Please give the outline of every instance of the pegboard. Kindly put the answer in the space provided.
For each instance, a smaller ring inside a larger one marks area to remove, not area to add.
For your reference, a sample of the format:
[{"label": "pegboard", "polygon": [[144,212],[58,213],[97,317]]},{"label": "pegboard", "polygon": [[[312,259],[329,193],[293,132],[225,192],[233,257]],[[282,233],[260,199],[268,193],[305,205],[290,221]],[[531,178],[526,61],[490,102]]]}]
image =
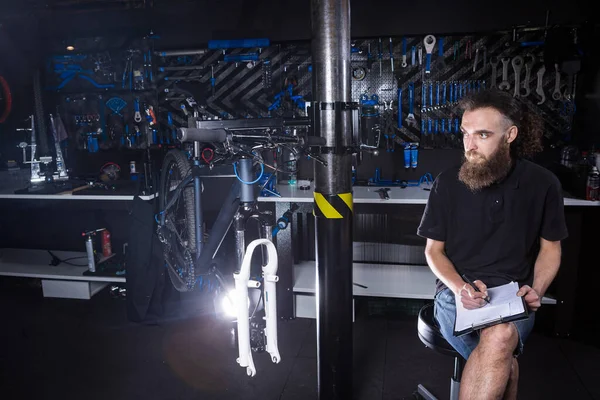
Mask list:
[{"label": "pegboard", "polygon": [[[99,89],[84,81],[71,83],[60,91],[58,101],[70,132],[81,150],[83,134],[72,116],[85,113],[104,114],[104,123],[98,122],[106,132],[100,149],[123,148],[143,148],[153,144],[174,144],[173,136],[174,128],[187,125],[187,116],[180,106],[185,103],[186,93],[192,94],[205,118],[263,118],[286,115],[305,115],[304,103],[312,100],[312,76],[310,42],[276,44],[263,48],[209,50],[199,55],[167,57],[153,56],[151,63],[143,57],[153,45],[147,41],[128,42],[128,49],[98,51],[85,60],[84,68],[93,70],[99,84],[114,84],[114,89]],[[422,148],[460,148],[463,141],[456,129],[458,118],[455,109],[456,101],[450,102],[450,88],[461,88],[462,96],[473,90],[483,90],[492,86],[490,59],[521,56],[526,61],[536,57],[529,79],[531,93],[524,100],[533,111],[539,113],[546,123],[545,133],[550,142],[562,141],[570,132],[574,110],[565,74],[560,72],[561,82],[559,88],[561,100],[552,99],[556,78],[553,64],[547,65],[542,83],[546,101],[538,105],[539,98],[536,92],[538,70],[544,64],[541,46],[522,46],[521,42],[537,42],[543,39],[543,32],[524,32],[516,43],[509,34],[457,36],[443,36],[443,66],[439,54],[440,36],[432,52],[431,73],[426,73],[423,37],[392,37],[393,71],[390,56],[390,37],[381,38],[381,59],[379,47],[380,38],[352,40],[351,68],[366,71],[364,78],[353,73],[352,84],[352,101],[359,102],[362,95],[378,95],[382,126],[386,127],[396,143],[419,142]],[[139,125],[132,122],[134,99],[153,106],[158,120],[156,141],[145,133],[146,142],[130,146],[122,137],[132,133],[136,125],[146,132],[151,132],[145,118]],[[122,82],[128,54],[135,50],[134,64],[145,71],[148,63],[153,74],[152,79],[146,78],[144,87],[139,91]],[[120,117],[99,104],[114,96],[122,97],[128,104]],[[409,85],[414,85],[414,126],[407,126]],[[229,56],[257,54],[256,60],[251,62],[224,62],[224,52]],[[48,71],[47,88],[57,85],[57,72]],[[402,89],[401,126],[398,126],[398,89]],[[509,65],[508,76],[512,94],[514,83],[514,69]],[[403,39],[406,43],[407,66],[402,67]],[[293,87],[291,95],[302,100],[292,102],[286,89],[291,83]],[[496,82],[502,81],[502,64],[499,60]],[[77,104],[74,96],[86,97],[86,104]],[[472,71],[478,48],[480,63]],[[418,59],[418,47],[423,47],[422,64]],[[442,104],[444,84],[446,88],[446,104]],[[526,79],[524,66],[520,74],[522,82]],[[413,46],[416,52],[414,65],[411,58]],[[427,90],[426,96],[421,95],[424,85]],[[440,86],[440,105],[436,94]],[[484,66],[484,47],[487,58]],[[283,101],[277,104],[278,95]]]},{"label": "pegboard", "polygon": [[[145,149],[159,142],[158,138],[168,134],[165,138],[172,139],[171,131],[159,131],[159,125],[146,116],[146,110],[157,110],[156,88],[154,84],[152,57],[152,42],[147,38],[122,42],[124,47],[120,49],[106,49],[106,43],[100,40],[94,40],[86,46],[84,52],[52,55],[47,59],[45,70],[44,88],[55,105],[46,111],[59,115],[75,148],[92,153],[103,150],[122,149]],[[140,120],[136,122],[135,103],[139,104]],[[110,105],[120,103],[120,107],[111,109]]]},{"label": "pegboard", "polygon": [[[497,85],[502,81],[502,58],[523,57],[525,62],[535,59],[530,71],[529,82],[530,92],[527,97],[521,97],[533,112],[537,112],[546,123],[545,135],[551,141],[561,140],[570,132],[574,110],[572,99],[565,74],[561,73],[560,91],[561,99],[555,101],[552,97],[556,80],[554,65],[545,65],[541,46],[522,46],[521,43],[533,43],[543,40],[543,32],[525,32],[516,43],[509,34],[487,35],[443,36],[443,65],[439,56],[440,36],[433,50],[430,74],[426,72],[426,55],[422,37],[393,37],[391,41],[393,52],[394,72],[390,60],[390,38],[381,38],[381,68],[380,70],[379,38],[352,40],[351,67],[366,70],[365,78],[359,79],[352,75],[352,100],[359,103],[361,95],[378,95],[382,119],[387,115],[383,110],[392,102],[393,121],[398,122],[398,88],[402,88],[402,127],[396,125],[392,133],[397,143],[419,141],[424,148],[460,148],[463,140],[457,130],[459,122],[455,107],[458,100],[473,90],[485,90],[493,85],[491,59],[497,57]],[[222,63],[222,52],[216,51],[188,61],[193,65],[202,66],[202,77],[198,78],[197,86],[208,117],[240,118],[247,117],[265,117],[280,115],[282,110],[268,111],[276,96],[290,80],[296,83],[293,94],[302,96],[308,101],[312,99],[310,47],[308,43],[271,46],[262,50],[259,62],[250,68],[242,63],[237,65]],[[407,126],[409,84],[414,84],[414,106],[415,126]],[[541,100],[536,93],[538,71],[544,64],[546,69],[542,82],[545,99],[544,104],[536,104]],[[176,77],[164,75],[158,79],[170,79],[159,84],[159,96],[166,97],[162,92],[177,84]],[[160,101],[167,111],[178,113],[179,102]],[[513,94],[515,76],[513,68],[509,63],[507,79]],[[216,79],[215,94],[211,95],[210,72],[211,65]],[[402,68],[403,38],[406,42],[407,66]],[[451,84],[461,95],[454,95],[455,101],[450,102]],[[520,73],[522,87],[525,80],[526,70],[524,64]],[[443,84],[446,84],[446,104],[443,104]],[[422,63],[419,64],[418,47],[422,47]],[[185,118],[178,114],[178,123],[185,124]],[[437,86],[440,86],[440,105],[437,100]],[[478,64],[473,72],[474,61],[478,52]],[[428,89],[424,100],[422,93],[423,85]],[[415,64],[412,63],[412,50],[415,46]],[[164,59],[165,65],[173,65],[173,60]],[[302,116],[302,109],[293,111]],[[178,76],[190,76],[184,72]],[[433,106],[429,101],[433,96]]]},{"label": "pegboard", "polygon": [[[529,81],[530,93],[526,98],[520,91],[520,97],[529,107],[531,111],[539,114],[545,122],[545,136],[552,141],[557,141],[570,131],[574,112],[572,89],[567,87],[567,77],[562,72],[559,87],[561,97],[558,101],[551,97],[555,89],[556,75],[554,65],[545,65],[541,46],[520,46],[521,42],[538,42],[543,39],[542,32],[531,32],[523,35],[518,43],[513,43],[511,35],[461,36],[443,36],[443,64],[439,55],[439,36],[433,50],[430,72],[426,74],[426,55],[422,36],[406,38],[407,66],[401,67],[403,38],[392,38],[394,61],[394,72],[391,67],[389,52],[389,37],[382,41],[381,71],[378,39],[355,41],[353,46],[361,51],[352,54],[352,66],[366,68],[368,73],[360,82],[353,81],[352,96],[355,101],[362,95],[377,95],[381,103],[393,102],[395,122],[397,121],[398,88],[402,88],[402,126],[393,133],[398,133],[399,141],[414,141],[417,137],[424,148],[453,148],[463,146],[458,128],[459,123],[455,108],[457,101],[450,102],[450,84],[457,86],[461,95],[453,97],[457,100],[474,90],[484,90],[493,86],[492,68],[490,62],[494,56],[498,61],[496,83],[500,84],[502,80],[502,58],[523,57],[525,62],[535,59],[530,71]],[[414,114],[417,123],[413,126],[407,126],[409,84],[414,84]],[[546,69],[541,83],[546,100],[540,105],[541,98],[536,93],[538,72],[542,66]],[[514,94],[515,72],[509,61],[507,80],[510,85],[509,92]],[[520,71],[521,89],[525,82],[526,70],[524,64]],[[368,52],[369,44],[373,62],[368,71],[369,58]],[[418,47],[422,48],[422,62],[419,66]],[[443,104],[443,87],[445,83],[446,89],[446,104]],[[411,57],[413,46],[416,54],[414,64]],[[438,85],[440,89],[440,99],[438,104]],[[477,53],[478,63],[473,70]],[[447,128],[451,120],[452,129]]]}]

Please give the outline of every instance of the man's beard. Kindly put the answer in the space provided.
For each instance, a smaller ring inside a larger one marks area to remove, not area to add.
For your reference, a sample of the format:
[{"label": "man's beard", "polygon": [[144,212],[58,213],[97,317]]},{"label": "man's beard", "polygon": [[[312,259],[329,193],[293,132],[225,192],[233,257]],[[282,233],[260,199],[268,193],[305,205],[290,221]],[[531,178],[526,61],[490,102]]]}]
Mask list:
[{"label": "man's beard", "polygon": [[475,192],[492,185],[492,184],[501,180],[507,176],[511,169],[511,165],[510,146],[501,143],[498,148],[486,160],[482,155],[471,150],[466,154],[459,172],[459,180],[465,184],[471,191]]}]

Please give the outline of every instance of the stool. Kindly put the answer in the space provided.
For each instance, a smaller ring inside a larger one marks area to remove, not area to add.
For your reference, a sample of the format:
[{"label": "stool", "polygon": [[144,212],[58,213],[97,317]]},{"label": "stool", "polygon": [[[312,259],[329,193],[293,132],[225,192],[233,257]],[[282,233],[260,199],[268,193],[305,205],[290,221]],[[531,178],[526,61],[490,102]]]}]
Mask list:
[{"label": "stool", "polygon": [[[443,337],[434,319],[434,304],[430,304],[423,306],[419,313],[418,324],[418,334],[419,338],[425,345],[425,346],[437,351],[442,354],[454,357],[454,372],[451,380],[450,395],[450,400],[458,400],[460,386],[460,382],[465,362],[463,358]],[[438,400],[423,385],[419,384],[416,392],[423,398],[427,400]]]}]

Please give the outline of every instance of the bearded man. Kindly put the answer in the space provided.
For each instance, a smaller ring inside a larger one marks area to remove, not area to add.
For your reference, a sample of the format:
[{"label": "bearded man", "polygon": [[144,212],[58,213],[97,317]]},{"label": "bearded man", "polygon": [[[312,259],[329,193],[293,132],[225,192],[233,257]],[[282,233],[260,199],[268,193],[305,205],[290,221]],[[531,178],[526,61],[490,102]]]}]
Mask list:
[{"label": "bearded man", "polygon": [[[507,93],[493,90],[473,94],[461,103],[464,158],[462,165],[443,172],[436,178],[417,234],[427,239],[425,254],[430,267],[438,279],[434,307],[435,318],[445,339],[467,360],[461,382],[459,399],[516,399],[519,372],[517,358],[522,353],[525,340],[533,328],[535,312],[541,305],[541,300],[558,271],[561,258],[561,241],[567,237],[561,184],[551,172],[526,159],[542,149],[543,123],[537,115],[528,110],[524,104]],[[457,301],[461,301],[467,310],[485,306],[488,288],[512,282],[519,282],[518,296],[523,296],[530,312],[526,320],[499,324],[459,337],[453,335]],[[463,280],[463,275],[478,287],[479,292]]]}]

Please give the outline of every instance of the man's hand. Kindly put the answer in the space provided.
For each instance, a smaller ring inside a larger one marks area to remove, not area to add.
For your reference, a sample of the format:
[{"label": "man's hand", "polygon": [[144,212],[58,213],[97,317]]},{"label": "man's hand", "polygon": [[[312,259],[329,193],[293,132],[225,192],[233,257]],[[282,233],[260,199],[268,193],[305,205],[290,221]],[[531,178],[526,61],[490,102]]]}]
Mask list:
[{"label": "man's hand", "polygon": [[483,299],[488,295],[487,291],[487,287],[481,280],[477,280],[473,282],[481,292],[477,292],[469,283],[465,283],[459,292],[460,298],[463,305],[466,309],[473,309],[480,308],[488,303]]},{"label": "man's hand", "polygon": [[519,290],[516,296],[523,297],[529,308],[533,311],[537,311],[541,306],[541,298],[536,290],[527,285],[523,285]]}]

